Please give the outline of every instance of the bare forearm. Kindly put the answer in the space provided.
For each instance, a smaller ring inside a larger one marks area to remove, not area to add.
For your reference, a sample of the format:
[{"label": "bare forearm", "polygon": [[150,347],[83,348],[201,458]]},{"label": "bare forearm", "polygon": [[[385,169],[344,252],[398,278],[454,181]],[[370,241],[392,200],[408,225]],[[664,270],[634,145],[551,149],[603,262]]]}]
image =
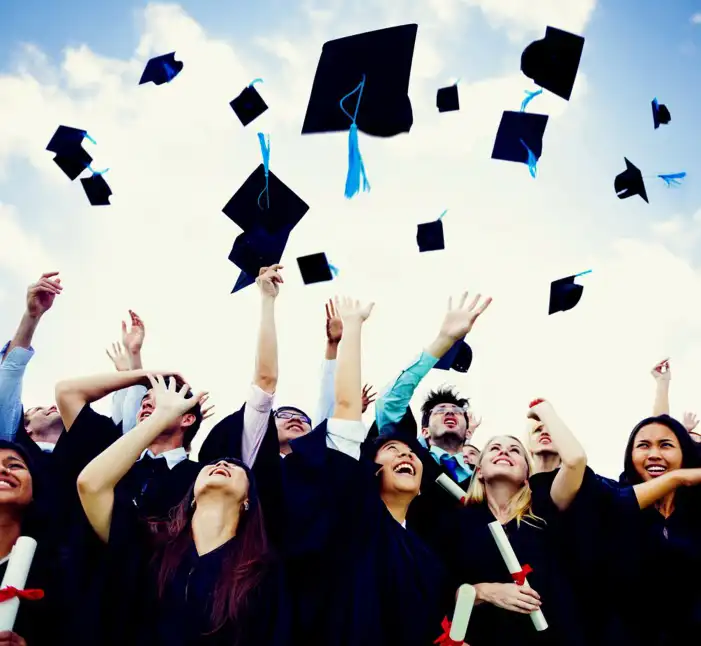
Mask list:
[{"label": "bare forearm", "polygon": [[278,356],[277,337],[275,317],[275,299],[263,295],[261,310],[261,319],[258,338],[254,382],[260,388],[266,392],[273,393],[276,388],[278,377]]},{"label": "bare forearm", "polygon": [[652,505],[684,484],[682,474],[677,470],[665,474],[661,476],[633,486],[634,491],[640,508],[643,509]]},{"label": "bare forearm", "polygon": [[669,396],[669,382],[660,382],[662,381],[656,383],[656,389],[653,410],[653,416],[658,416],[664,414],[669,414],[670,409]]},{"label": "bare forearm", "polygon": [[16,347],[26,348],[28,349],[31,345],[33,337],[41,317],[34,317],[25,312],[22,317],[22,318],[13,338],[9,344],[7,352],[4,356],[7,356],[12,349]]},{"label": "bare forearm", "polygon": [[429,346],[425,349],[426,353],[438,359],[442,358],[456,342],[456,340],[449,336],[440,333]]},{"label": "bare forearm", "polygon": [[349,420],[360,420],[362,416],[361,351],[361,340],[362,322],[351,322],[345,323],[343,338],[339,346],[335,385],[335,404],[334,417]]},{"label": "bare forearm", "polygon": [[139,350],[135,352],[129,352],[128,357],[130,368],[133,370],[141,370],[143,367],[141,355],[141,351]]},{"label": "bare forearm", "polygon": [[550,410],[541,414],[541,420],[545,425],[559,454],[561,461],[563,467],[581,469],[583,473],[587,458],[584,448],[569,428],[554,410]]}]

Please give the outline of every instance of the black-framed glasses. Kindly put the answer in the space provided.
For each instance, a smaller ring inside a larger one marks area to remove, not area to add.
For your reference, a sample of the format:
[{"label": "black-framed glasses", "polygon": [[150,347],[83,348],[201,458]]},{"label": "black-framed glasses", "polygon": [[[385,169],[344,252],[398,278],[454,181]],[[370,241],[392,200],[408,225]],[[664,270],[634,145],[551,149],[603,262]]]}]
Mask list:
[{"label": "black-framed glasses", "polygon": [[298,419],[307,424],[311,426],[311,419],[305,414],[298,411],[290,410],[279,410],[274,413],[276,418],[284,420]]}]

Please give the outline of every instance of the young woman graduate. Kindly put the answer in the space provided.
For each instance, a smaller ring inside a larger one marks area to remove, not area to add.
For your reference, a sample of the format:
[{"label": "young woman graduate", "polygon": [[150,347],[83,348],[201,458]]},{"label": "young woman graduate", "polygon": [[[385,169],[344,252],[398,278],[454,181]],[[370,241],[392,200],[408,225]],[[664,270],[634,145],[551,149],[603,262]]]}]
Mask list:
[{"label": "young woman graduate", "polygon": [[[477,463],[476,470],[466,496],[466,506],[454,516],[454,526],[446,531],[449,541],[444,549],[453,555],[451,574],[456,577],[455,584],[471,583],[475,586],[477,596],[466,639],[473,646],[523,646],[532,644],[575,645],[583,643],[580,620],[570,585],[562,573],[557,527],[560,513],[570,506],[581,485],[586,466],[586,456],[582,447],[548,402],[539,399],[531,408],[548,426],[552,440],[562,459],[562,466],[557,475],[547,487],[530,487],[531,467],[527,452],[519,440],[511,436],[495,436],[485,446]],[[496,520],[501,523],[522,566],[529,565],[532,570],[527,579],[532,589],[516,584],[505,565],[488,525]],[[537,632],[528,615],[541,608],[549,625],[545,631]]]},{"label": "young woman graduate", "polygon": [[[279,568],[274,564],[269,550],[255,484],[248,468],[235,459],[225,458],[202,467],[191,490],[172,511],[170,520],[149,522],[140,518],[131,500],[115,495],[115,487],[148,445],[176,418],[192,407],[194,399],[186,399],[187,384],[177,391],[173,378],[167,387],[162,377],[149,377],[155,400],[154,412],[96,458],[83,470],[78,481],[78,490],[85,513],[94,531],[107,546],[108,571],[105,583],[105,616],[103,644],[145,644],[169,646],[196,646],[213,644],[278,646],[285,643],[289,631],[285,621],[284,583]],[[199,393],[194,398],[198,403],[205,393]]]},{"label": "young woman graduate", "polygon": [[0,439],[0,581],[2,581],[7,569],[11,550],[20,536],[29,536],[37,540],[38,545],[23,591],[0,590],[1,597],[9,599],[19,595],[20,603],[13,631],[0,631],[0,645],[31,646],[56,645],[55,636],[58,628],[55,617],[52,613],[52,603],[53,591],[49,590],[50,560],[47,553],[46,532],[38,516],[34,500],[37,493],[33,476],[33,465],[27,453],[21,445]]},{"label": "young woman graduate", "polygon": [[[367,431],[362,423],[361,329],[372,308],[346,299],[336,301],[336,308],[343,320],[344,334],[338,351],[334,415],[309,434],[294,441],[292,453],[282,462],[285,499],[285,543],[291,586],[294,590],[295,644],[323,644],[327,646],[385,646],[392,643],[407,646],[429,646],[441,633],[441,619],[451,611],[456,599],[446,584],[441,562],[417,536],[405,528],[408,507],[419,493],[423,468],[412,447],[417,440],[388,434],[360,448]],[[326,446],[326,425],[338,433],[345,425],[347,438],[353,435],[351,427],[357,428],[357,449],[352,455]]]}]

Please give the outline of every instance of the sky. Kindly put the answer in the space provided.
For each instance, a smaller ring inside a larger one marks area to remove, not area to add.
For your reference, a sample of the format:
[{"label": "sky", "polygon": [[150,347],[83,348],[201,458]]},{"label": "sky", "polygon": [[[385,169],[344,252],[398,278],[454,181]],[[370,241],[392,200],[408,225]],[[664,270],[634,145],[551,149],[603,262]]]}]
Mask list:
[{"label": "sky", "polygon": [[[180,370],[196,390],[208,390],[218,413],[204,428],[241,406],[252,378],[260,299],[255,287],[230,295],[239,270],[226,259],[239,230],[220,210],[261,161],[257,132],[271,134],[271,170],[311,206],[292,234],[283,258],[285,283],[278,301],[280,367],[277,401],[315,410],[325,341],[324,301],[337,293],[377,302],[364,330],[363,379],[381,389],[433,339],[439,329],[448,297],[466,290],[495,298],[468,338],[475,358],[468,374],[432,371],[417,391],[415,410],[429,388],[454,383],[484,421],[474,440],[480,446],[496,433],[523,434],[528,401],[545,396],[586,446],[592,468],[606,475],[618,475],[627,433],[651,411],[654,389],[650,369],[660,358],[672,357],[672,414],[701,409],[696,381],[701,358],[701,271],[697,260],[701,242],[701,170],[697,113],[701,90],[701,1],[678,1],[663,9],[651,0],[307,0],[297,3],[261,0],[248,6],[204,0],[169,3],[6,0],[0,8],[0,335],[10,339],[22,314],[26,288],[45,271],[60,270],[65,288],[34,337],[35,354],[24,380],[26,406],[51,403],[56,380],[113,370],[104,349],[119,338],[120,322],[132,308],[146,321],[145,367]],[[372,191],[347,201],[344,196],[348,135],[299,135],[322,45],[333,38],[411,22],[419,24],[409,92],[414,114],[412,132],[389,139],[359,138]],[[537,180],[523,166],[489,159],[502,110],[516,110],[533,83],[520,72],[520,53],[550,25],[583,35],[587,41],[571,101],[544,93],[528,109],[550,115]],[[91,207],[77,181],[70,183],[44,148],[59,124],[86,129],[98,144],[86,144],[113,190],[110,207]],[[550,281],[587,269],[584,295],[575,310],[547,316]],[[255,77],[265,81],[257,87],[271,109],[244,129],[228,104]],[[147,59],[175,50],[185,69],[171,84],[137,85]],[[340,272],[333,282],[304,287],[294,259],[323,250]],[[626,156],[648,176],[649,205],[638,198],[618,200],[612,180],[623,169]],[[419,255],[415,240],[416,224],[436,219],[445,209],[446,250]],[[435,91],[459,79],[460,112],[438,114]],[[654,96],[671,109],[672,123],[654,131],[649,106]],[[684,186],[668,190],[655,174],[687,171]]]}]

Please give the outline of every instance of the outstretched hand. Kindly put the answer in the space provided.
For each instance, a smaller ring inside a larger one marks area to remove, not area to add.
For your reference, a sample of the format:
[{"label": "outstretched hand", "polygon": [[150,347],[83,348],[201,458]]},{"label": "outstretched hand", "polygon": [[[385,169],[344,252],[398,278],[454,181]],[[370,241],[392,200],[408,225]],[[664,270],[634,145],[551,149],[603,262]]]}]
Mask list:
[{"label": "outstretched hand", "polygon": [[351,321],[363,323],[370,315],[374,307],[374,303],[363,305],[357,300],[346,297],[339,298],[337,295],[334,299],[335,309],[338,314],[344,323]]},{"label": "outstretched hand", "polygon": [[693,412],[685,412],[683,416],[683,424],[686,429],[689,433],[693,432],[699,424],[699,420]]},{"label": "outstretched hand", "polygon": [[326,333],[328,342],[332,344],[337,344],[341,341],[343,332],[343,321],[337,313],[332,298],[328,302],[325,306],[326,314]]},{"label": "outstretched hand", "polygon": [[473,412],[467,411],[468,422],[468,426],[466,436],[469,440],[473,436],[475,432],[482,422],[482,417],[477,417]]},{"label": "outstretched hand", "polygon": [[670,369],[669,358],[668,358],[658,363],[652,368],[651,373],[654,379],[658,382],[669,382],[671,378],[671,373]]},{"label": "outstretched hand", "polygon": [[283,266],[279,264],[275,264],[268,267],[260,267],[259,274],[256,279],[256,283],[263,296],[274,298],[278,297],[280,286],[284,281],[280,273],[283,268]]},{"label": "outstretched hand", "polygon": [[214,411],[215,405],[213,404],[205,407],[205,405],[209,399],[209,395],[205,394],[201,399],[199,403],[201,408],[202,421],[203,421],[214,415]]},{"label": "outstretched hand", "polygon": [[122,329],[122,343],[127,352],[133,355],[140,353],[145,337],[145,327],[143,322],[137,314],[133,311],[129,310],[131,329],[127,330],[127,325],[125,321],[121,321]]},{"label": "outstretched hand", "polygon": [[482,302],[480,293],[466,306],[468,296],[468,292],[464,292],[460,299],[456,308],[453,308],[453,301],[452,296],[449,300],[448,307],[441,329],[441,334],[456,341],[462,338],[471,331],[474,324],[477,319],[487,308],[492,303],[492,298],[488,297]]},{"label": "outstretched hand", "polygon": [[202,391],[189,398],[185,398],[190,389],[189,385],[186,382],[178,391],[174,377],[166,378],[162,376],[149,374],[148,379],[151,385],[152,392],[155,402],[155,411],[176,418],[185,414],[189,411],[205,397],[208,393]]},{"label": "outstretched hand", "polygon": [[63,288],[60,278],[57,277],[59,272],[48,272],[43,274],[39,280],[28,287],[26,301],[26,310],[29,315],[34,318],[39,318],[51,308],[57,295],[61,293]]},{"label": "outstretched hand", "polygon": [[130,370],[130,366],[129,359],[124,347],[118,342],[112,344],[112,352],[111,354],[109,348],[105,349],[108,356],[113,363],[117,371],[126,371]]},{"label": "outstretched hand", "polygon": [[374,402],[377,396],[377,393],[372,393],[373,386],[366,384],[362,390],[362,413],[365,413],[369,405]]}]

